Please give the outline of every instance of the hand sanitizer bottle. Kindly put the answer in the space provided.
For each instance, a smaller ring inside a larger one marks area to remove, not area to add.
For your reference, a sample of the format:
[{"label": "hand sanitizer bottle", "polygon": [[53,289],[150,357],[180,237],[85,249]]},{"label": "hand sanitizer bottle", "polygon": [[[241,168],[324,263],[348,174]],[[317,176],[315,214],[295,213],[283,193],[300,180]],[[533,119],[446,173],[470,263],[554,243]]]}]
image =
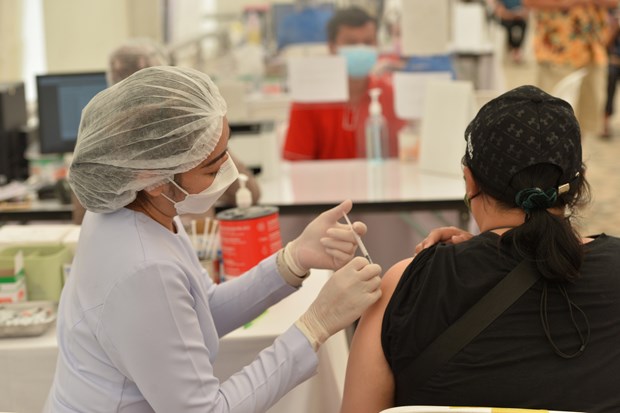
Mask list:
[{"label": "hand sanitizer bottle", "polygon": [[388,146],[388,132],[386,120],[382,113],[382,108],[379,99],[381,92],[380,88],[374,88],[369,90],[371,101],[369,108],[369,115],[366,121],[365,127],[366,149],[366,155],[368,160],[380,160],[389,156]]},{"label": "hand sanitizer bottle", "polygon": [[248,180],[248,176],[244,174],[239,174],[238,178],[240,186],[235,194],[236,202],[237,207],[242,209],[249,208],[252,203],[252,199],[250,190],[245,186]]}]

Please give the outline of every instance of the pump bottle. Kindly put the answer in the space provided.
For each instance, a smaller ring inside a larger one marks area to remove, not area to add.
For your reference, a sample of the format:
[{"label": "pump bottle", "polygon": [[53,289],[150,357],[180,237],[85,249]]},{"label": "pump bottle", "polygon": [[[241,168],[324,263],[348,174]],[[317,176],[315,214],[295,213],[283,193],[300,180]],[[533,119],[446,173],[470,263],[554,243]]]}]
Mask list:
[{"label": "pump bottle", "polygon": [[250,190],[246,186],[248,180],[248,176],[244,174],[239,174],[238,178],[240,186],[235,194],[235,199],[237,207],[243,209],[251,207],[252,202],[252,198]]},{"label": "pump bottle", "polygon": [[368,160],[380,160],[389,156],[388,146],[388,133],[387,122],[382,113],[382,108],[379,99],[381,92],[380,88],[374,88],[369,90],[371,101],[369,107],[369,115],[366,121],[365,128],[366,150],[366,155]]}]

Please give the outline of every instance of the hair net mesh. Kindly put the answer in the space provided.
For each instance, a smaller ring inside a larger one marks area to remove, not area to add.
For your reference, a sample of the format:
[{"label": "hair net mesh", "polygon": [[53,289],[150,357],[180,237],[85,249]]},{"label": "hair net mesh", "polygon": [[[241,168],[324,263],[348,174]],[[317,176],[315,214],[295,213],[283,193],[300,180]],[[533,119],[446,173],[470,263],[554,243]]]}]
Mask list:
[{"label": "hair net mesh", "polygon": [[97,94],[83,110],[76,146],[68,177],[69,182],[78,199],[86,209],[95,212],[112,212],[131,203],[139,190],[159,186],[176,174],[187,171],[202,162],[214,149],[222,133],[223,117],[226,112],[226,104],[215,85],[206,74],[187,68],[160,66],[140,70],[123,81]]}]

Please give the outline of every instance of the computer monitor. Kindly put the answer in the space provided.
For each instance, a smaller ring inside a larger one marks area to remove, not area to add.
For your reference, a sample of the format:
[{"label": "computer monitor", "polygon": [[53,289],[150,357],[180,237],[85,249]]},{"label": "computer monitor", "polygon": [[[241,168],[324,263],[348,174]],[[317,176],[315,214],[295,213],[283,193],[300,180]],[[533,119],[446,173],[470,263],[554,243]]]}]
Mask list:
[{"label": "computer monitor", "polygon": [[41,153],[62,153],[73,152],[76,142],[82,110],[95,95],[107,87],[105,72],[94,72],[90,73],[75,73],[38,75],[36,79],[38,98],[39,137]]}]

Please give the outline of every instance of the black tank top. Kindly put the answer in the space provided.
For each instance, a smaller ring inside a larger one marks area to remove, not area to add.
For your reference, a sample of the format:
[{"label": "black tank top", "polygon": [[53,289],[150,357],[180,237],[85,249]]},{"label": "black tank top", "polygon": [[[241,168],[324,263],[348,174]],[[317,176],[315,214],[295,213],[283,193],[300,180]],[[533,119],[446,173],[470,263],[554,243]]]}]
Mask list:
[{"label": "black tank top", "polygon": [[[406,269],[386,309],[381,332],[383,351],[395,377],[395,405],[432,405],[505,407],[612,413],[620,410],[620,239],[602,234],[585,246],[585,256],[580,278],[576,283],[565,285],[568,295],[587,315],[592,335],[584,353],[574,359],[565,359],[556,355],[546,338],[541,323],[540,306],[543,281],[539,281],[486,329],[444,365],[421,388],[411,388],[410,382],[417,372],[409,370],[410,363],[438,336],[491,289],[519,263],[518,256],[508,249],[499,247],[499,236],[493,233],[485,233],[459,245],[440,245],[420,253]],[[566,301],[551,285],[548,294],[548,310],[550,330],[556,344],[567,354],[575,351],[580,342],[570,318]],[[583,319],[576,315],[577,324],[584,326]]]}]

